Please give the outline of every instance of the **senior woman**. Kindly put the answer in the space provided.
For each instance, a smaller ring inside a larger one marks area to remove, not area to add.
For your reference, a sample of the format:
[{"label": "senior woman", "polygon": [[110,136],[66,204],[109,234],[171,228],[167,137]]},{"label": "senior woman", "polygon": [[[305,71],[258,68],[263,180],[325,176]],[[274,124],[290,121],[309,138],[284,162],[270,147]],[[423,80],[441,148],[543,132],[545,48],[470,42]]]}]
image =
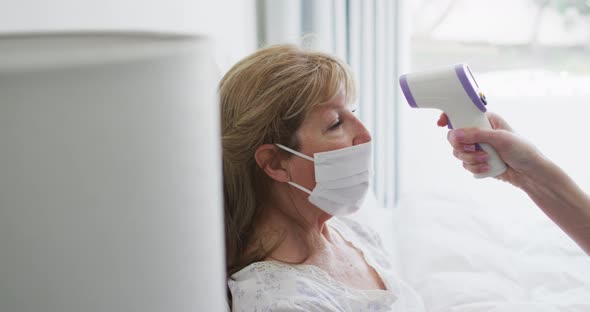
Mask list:
[{"label": "senior woman", "polygon": [[219,88],[221,104],[227,273],[233,311],[423,311],[423,306],[416,294],[394,275],[377,236],[345,216],[358,209],[367,190],[370,177],[371,135],[349,107],[355,98],[355,85],[348,66],[332,56],[287,45],[276,45],[258,51],[233,66],[222,80]]}]

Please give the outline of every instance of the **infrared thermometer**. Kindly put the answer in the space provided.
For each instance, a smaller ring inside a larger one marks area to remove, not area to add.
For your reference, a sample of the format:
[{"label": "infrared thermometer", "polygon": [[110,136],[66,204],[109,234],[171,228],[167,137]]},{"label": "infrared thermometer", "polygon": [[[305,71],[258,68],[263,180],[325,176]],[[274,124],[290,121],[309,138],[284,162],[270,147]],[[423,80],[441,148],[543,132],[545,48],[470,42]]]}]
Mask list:
[{"label": "infrared thermometer", "polygon": [[[486,129],[493,129],[485,113],[487,102],[485,95],[481,91],[468,65],[464,64],[455,65],[438,69],[405,74],[400,76],[399,80],[402,91],[409,105],[414,108],[429,108],[442,110],[447,115],[449,128],[455,128],[476,127]],[[490,168],[486,173],[474,174],[475,178],[495,177],[507,171],[507,166],[492,147],[487,144],[476,144],[477,148],[486,152],[489,156],[488,164]]]}]

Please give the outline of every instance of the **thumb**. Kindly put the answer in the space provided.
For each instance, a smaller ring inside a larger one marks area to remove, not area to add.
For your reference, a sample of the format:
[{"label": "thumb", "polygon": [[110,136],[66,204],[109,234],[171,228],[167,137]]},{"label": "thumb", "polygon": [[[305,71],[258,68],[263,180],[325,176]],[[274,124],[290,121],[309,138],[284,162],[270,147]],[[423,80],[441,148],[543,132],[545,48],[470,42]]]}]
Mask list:
[{"label": "thumb", "polygon": [[512,127],[508,124],[508,122],[499,115],[492,112],[487,112],[486,115],[493,129],[499,129],[506,130],[512,132],[514,132],[513,131]]}]

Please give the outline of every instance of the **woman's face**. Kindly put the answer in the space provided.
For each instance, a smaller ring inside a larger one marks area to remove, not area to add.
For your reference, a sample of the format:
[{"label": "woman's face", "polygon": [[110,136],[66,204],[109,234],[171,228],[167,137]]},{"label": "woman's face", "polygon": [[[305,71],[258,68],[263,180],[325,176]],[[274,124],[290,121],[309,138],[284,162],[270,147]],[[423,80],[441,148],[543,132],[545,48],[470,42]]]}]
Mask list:
[{"label": "woman's face", "polygon": [[[368,131],[347,105],[346,106],[344,95],[339,95],[331,102],[321,105],[316,106],[309,114],[302,124],[296,134],[299,144],[299,151],[312,157],[314,153],[329,151],[369,142],[371,137]],[[293,155],[289,160],[290,173],[292,181],[311,190],[315,187],[314,168],[314,163],[308,160]]]}]

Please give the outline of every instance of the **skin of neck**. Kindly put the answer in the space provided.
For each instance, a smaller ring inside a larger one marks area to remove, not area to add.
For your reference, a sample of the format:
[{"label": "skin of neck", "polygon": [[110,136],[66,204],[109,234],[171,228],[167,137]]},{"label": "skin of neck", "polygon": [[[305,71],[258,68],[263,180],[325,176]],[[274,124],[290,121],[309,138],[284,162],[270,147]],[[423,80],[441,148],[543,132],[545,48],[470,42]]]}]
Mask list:
[{"label": "skin of neck", "polygon": [[280,243],[266,260],[275,260],[296,263],[301,262],[328,248],[334,243],[332,230],[325,224],[332,216],[323,211],[308,201],[308,194],[285,183],[274,183],[269,191],[270,197],[263,207],[262,211],[258,218],[255,233],[256,240],[264,246],[271,246],[278,239]]}]

